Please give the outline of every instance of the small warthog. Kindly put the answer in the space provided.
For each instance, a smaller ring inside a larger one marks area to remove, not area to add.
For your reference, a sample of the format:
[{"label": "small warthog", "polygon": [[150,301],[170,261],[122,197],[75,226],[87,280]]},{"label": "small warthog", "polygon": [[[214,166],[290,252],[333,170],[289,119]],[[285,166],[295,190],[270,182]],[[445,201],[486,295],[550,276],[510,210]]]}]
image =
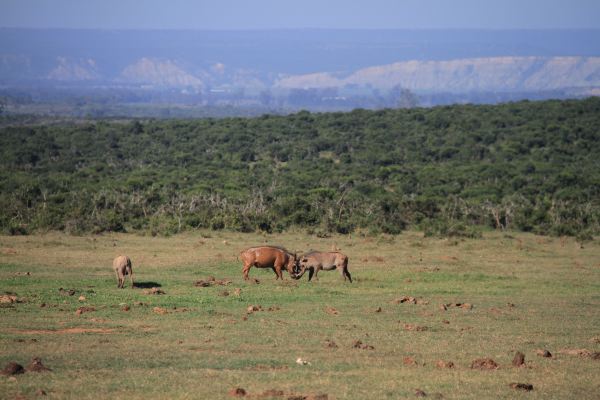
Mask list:
[{"label": "small warthog", "polygon": [[297,264],[297,268],[294,279],[300,279],[307,270],[309,271],[308,281],[312,281],[313,273],[316,279],[319,270],[324,270],[328,271],[338,269],[345,281],[347,278],[352,283],[351,275],[348,270],[348,257],[340,252],[326,252],[312,251],[301,256]]},{"label": "small warthog", "polygon": [[251,267],[253,266],[257,268],[270,268],[276,273],[276,279],[283,279],[282,270],[284,267],[293,278],[294,274],[294,268],[296,264],[296,255],[281,247],[267,246],[261,246],[257,247],[252,247],[242,251],[240,254],[241,259],[243,263],[243,275],[245,280],[249,279],[248,274]]},{"label": "small warthog", "polygon": [[117,257],[113,260],[113,268],[116,274],[118,282],[118,288],[124,288],[125,275],[129,275],[131,280],[131,286],[133,289],[134,284],[132,268],[132,264],[130,258],[126,256],[122,255]]}]

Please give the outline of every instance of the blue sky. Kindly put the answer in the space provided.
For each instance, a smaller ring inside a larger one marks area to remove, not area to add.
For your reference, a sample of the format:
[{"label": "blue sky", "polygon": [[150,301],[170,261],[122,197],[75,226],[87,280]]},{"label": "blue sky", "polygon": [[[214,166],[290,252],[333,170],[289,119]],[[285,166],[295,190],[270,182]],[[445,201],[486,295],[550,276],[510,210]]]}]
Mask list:
[{"label": "blue sky", "polygon": [[0,0],[0,27],[61,28],[142,29],[262,29],[285,28],[414,29],[468,28],[473,29],[547,29],[600,28],[600,0],[381,0],[153,0]]}]

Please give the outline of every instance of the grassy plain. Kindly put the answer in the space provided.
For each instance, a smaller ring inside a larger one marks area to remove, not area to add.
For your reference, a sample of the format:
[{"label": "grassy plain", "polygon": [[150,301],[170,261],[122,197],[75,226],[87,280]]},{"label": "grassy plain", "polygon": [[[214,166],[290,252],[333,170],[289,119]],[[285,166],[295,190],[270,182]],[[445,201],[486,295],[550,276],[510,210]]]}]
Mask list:
[{"label": "grassy plain", "polygon": [[[379,399],[416,398],[418,388],[430,398],[459,399],[598,399],[600,395],[600,360],[573,354],[575,350],[600,351],[600,245],[597,240],[582,247],[572,239],[490,232],[481,239],[464,240],[423,238],[422,233],[410,232],[397,236],[363,237],[359,235],[318,238],[301,233],[272,235],[208,232],[161,238],[123,234],[77,237],[56,233],[31,236],[0,237],[0,291],[14,293],[22,302],[1,304],[0,313],[0,369],[13,360],[25,366],[34,357],[40,357],[51,373],[28,372],[13,378],[0,376],[0,398],[36,398],[39,388],[48,393],[44,398],[231,399],[230,389],[244,388],[248,398],[299,398],[327,394],[329,399]],[[330,249],[335,245],[348,255],[354,284],[344,283],[338,272],[320,272],[318,281],[308,283],[306,279],[275,281],[272,271],[252,269],[250,275],[261,283],[243,282],[238,254],[242,248],[263,243],[284,245],[291,250]],[[117,254],[130,255],[138,288],[117,289],[110,262]],[[500,365],[497,370],[485,371],[470,368],[473,359],[490,357]],[[209,276],[232,281],[228,286],[195,287],[194,282]],[[525,367],[510,365],[516,350],[525,353]],[[534,385],[530,393],[508,387],[512,381]],[[473,309],[450,307],[444,311],[440,304],[469,303]],[[144,288],[159,285],[165,295],[146,294]],[[416,297],[419,304],[394,302],[404,296]],[[455,368],[438,368],[438,360],[453,361]],[[538,357],[536,349],[549,349],[553,358]],[[77,315],[76,310],[83,306],[96,309]],[[250,305],[261,306],[262,311],[246,312]],[[374,348],[354,348],[355,341]],[[58,290],[75,289],[72,297]],[[154,306],[167,310],[166,314],[155,313]],[[311,365],[296,364],[298,356]]]}]

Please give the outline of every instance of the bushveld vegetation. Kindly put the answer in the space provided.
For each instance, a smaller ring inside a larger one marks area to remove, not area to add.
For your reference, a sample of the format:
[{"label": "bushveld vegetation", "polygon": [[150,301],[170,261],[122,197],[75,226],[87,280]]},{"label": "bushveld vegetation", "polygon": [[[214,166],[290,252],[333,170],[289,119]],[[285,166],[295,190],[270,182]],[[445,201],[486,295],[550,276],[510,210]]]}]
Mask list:
[{"label": "bushveld vegetation", "polygon": [[116,231],[137,231],[155,234],[169,234],[192,229],[279,232],[298,228],[322,235],[357,232],[397,234],[409,227],[423,230],[426,234],[476,236],[481,228],[504,229],[556,235],[577,235],[583,240],[600,232],[600,98],[581,100],[507,103],[493,106],[458,105],[443,107],[314,114],[302,111],[289,116],[185,120],[143,120],[123,121],[95,120],[42,125],[12,123],[0,129],[0,229],[13,235],[45,230],[62,230],[72,233]]}]

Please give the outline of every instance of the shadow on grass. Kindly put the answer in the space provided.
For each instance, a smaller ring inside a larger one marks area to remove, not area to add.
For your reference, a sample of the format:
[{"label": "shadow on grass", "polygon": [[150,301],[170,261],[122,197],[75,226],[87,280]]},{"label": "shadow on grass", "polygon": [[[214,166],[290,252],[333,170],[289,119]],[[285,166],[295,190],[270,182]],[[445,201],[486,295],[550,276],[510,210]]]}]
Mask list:
[{"label": "shadow on grass", "polygon": [[155,287],[159,287],[163,286],[159,283],[151,281],[146,281],[144,282],[135,282],[134,284],[134,288],[139,288],[146,289]]}]

